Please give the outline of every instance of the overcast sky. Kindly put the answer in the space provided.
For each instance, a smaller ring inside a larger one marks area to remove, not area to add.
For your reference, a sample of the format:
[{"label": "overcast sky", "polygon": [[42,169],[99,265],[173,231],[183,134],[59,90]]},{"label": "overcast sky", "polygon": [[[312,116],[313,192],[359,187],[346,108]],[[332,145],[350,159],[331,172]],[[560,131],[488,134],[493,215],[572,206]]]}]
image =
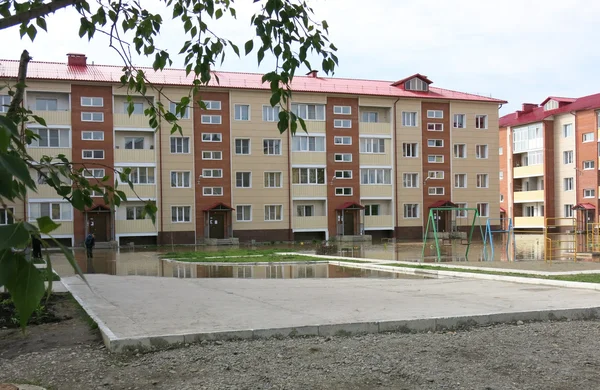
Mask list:
[{"label": "overcast sky", "polygon": [[[339,67],[334,76],[367,79],[397,80],[415,73],[425,74],[439,87],[501,98],[510,102],[501,109],[502,114],[518,109],[523,102],[541,103],[549,95],[577,97],[600,92],[600,38],[600,0],[503,0],[499,1],[477,0],[370,0],[308,0],[315,10],[317,20],[326,19],[330,27],[330,39],[338,47]],[[79,19],[76,12],[63,10],[47,18],[49,33],[41,32],[33,44],[26,38],[20,40],[17,27],[0,32],[0,41],[4,43],[0,55],[3,59],[18,59],[22,49],[27,48],[34,60],[65,62],[68,51],[86,53],[89,63],[121,65],[120,57],[108,47],[108,39],[100,34],[91,42],[78,38]],[[239,43],[240,48],[254,33],[249,21],[257,6],[250,0],[236,0],[237,21],[225,17],[212,25],[217,33]],[[170,14],[164,13],[166,24],[156,46],[169,49],[172,56],[176,56],[183,40],[181,23],[170,22]],[[226,71],[268,72],[273,62],[266,61],[259,69],[255,55],[240,59],[230,54],[221,69]],[[142,0],[143,4],[154,10],[159,9],[156,0]],[[151,59],[136,57],[135,62],[140,65],[151,65]],[[181,67],[184,59],[180,56],[173,66]]]}]

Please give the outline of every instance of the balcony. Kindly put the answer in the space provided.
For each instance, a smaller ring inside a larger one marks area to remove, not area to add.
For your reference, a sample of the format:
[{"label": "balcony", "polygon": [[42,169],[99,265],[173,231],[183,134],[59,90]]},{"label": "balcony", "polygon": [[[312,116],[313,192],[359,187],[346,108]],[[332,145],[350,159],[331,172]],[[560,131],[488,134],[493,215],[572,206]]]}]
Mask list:
[{"label": "balcony", "polygon": [[389,166],[393,165],[392,160],[392,155],[390,151],[390,147],[388,142],[386,142],[387,153],[382,154],[360,153],[359,158],[360,164],[361,166],[365,165],[378,166]]},{"label": "balcony", "polygon": [[118,190],[123,191],[126,195],[128,200],[133,201],[138,200],[138,197],[144,200],[147,199],[156,199],[156,184],[151,184],[147,185],[141,184],[138,185],[134,184],[134,191],[126,184],[119,184]]},{"label": "balcony", "polygon": [[392,185],[360,185],[360,194],[361,198],[391,198],[393,195]]},{"label": "balcony", "polygon": [[65,110],[59,111],[43,110],[45,111],[39,110],[32,110],[33,114],[42,118],[45,120],[47,125],[71,125],[71,111]]},{"label": "balcony", "polygon": [[[55,221],[55,223],[61,225],[55,230],[54,230],[50,233],[52,236],[65,235],[73,235],[74,233],[74,225],[73,221]],[[35,221],[29,221],[30,224],[37,226],[37,222]]]},{"label": "balcony", "polygon": [[149,117],[142,114],[133,114],[130,116],[126,113],[115,113],[113,117],[115,127],[134,128],[152,128],[149,124]]},{"label": "balcony", "polygon": [[542,163],[538,165],[527,166],[519,167],[515,167],[513,171],[513,178],[522,178],[527,177],[544,176],[544,167]]},{"label": "balcony", "polygon": [[364,229],[367,230],[370,228],[388,228],[393,229],[394,226],[393,215],[381,215],[377,216],[364,216]]},{"label": "balcony", "polygon": [[39,161],[44,155],[55,157],[62,153],[65,157],[71,161],[72,159],[72,149],[68,148],[46,148],[42,147],[38,148],[34,147],[30,147],[26,149],[28,153],[35,161]]},{"label": "balcony", "polygon": [[115,220],[115,233],[118,235],[124,235],[134,233],[153,233],[157,232],[157,227],[153,224],[151,219],[144,219],[140,220]]},{"label": "balcony", "polygon": [[295,216],[293,219],[293,229],[326,229],[328,225],[327,222],[327,216],[319,216],[301,217]]},{"label": "balcony", "polygon": [[292,198],[327,198],[327,185],[323,184],[324,185],[315,185],[297,184],[293,184],[292,187]]},{"label": "balcony", "polygon": [[534,191],[518,191],[514,192],[514,203],[522,203],[543,202],[544,200],[544,190],[536,190]]},{"label": "balcony", "polygon": [[115,163],[156,163],[156,155],[155,150],[151,149],[115,149],[114,154],[114,159]]},{"label": "balcony", "polygon": [[[305,122],[307,129],[306,129],[308,133],[325,133],[326,131],[326,122],[324,121],[305,121]],[[298,127],[297,134],[300,134],[305,133],[304,132],[299,124],[298,123]]]},{"label": "balcony", "polygon": [[524,228],[544,228],[544,222],[545,224],[544,217],[542,216],[538,216],[536,217],[516,217],[514,218],[515,228],[519,229]]},{"label": "balcony", "polygon": [[391,132],[391,124],[384,122],[360,122],[359,127],[359,132],[362,134],[380,134],[389,135]]}]

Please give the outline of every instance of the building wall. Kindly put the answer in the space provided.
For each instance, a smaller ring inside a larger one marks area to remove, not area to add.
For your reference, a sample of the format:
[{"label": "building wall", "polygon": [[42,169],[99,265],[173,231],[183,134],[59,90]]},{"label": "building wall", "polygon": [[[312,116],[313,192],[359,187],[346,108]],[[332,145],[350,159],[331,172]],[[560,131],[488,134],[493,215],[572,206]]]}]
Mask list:
[{"label": "building wall", "polygon": [[555,211],[555,198],[553,192],[554,192],[555,184],[560,184],[555,182],[555,168],[556,162],[554,158],[555,153],[554,148],[555,148],[554,143],[555,138],[554,133],[554,121],[547,120],[543,122],[544,128],[544,206],[544,216],[551,219],[553,224],[556,216]]},{"label": "building wall", "polygon": [[[584,111],[577,112],[576,117],[576,145],[577,149],[576,153],[577,169],[580,174],[577,177],[577,203],[589,203],[595,206],[597,215],[598,211],[598,160],[597,115],[595,111],[591,110]],[[594,132],[594,142],[582,142],[583,133]],[[583,194],[585,189],[595,189],[595,196],[592,198],[584,198]],[[583,169],[583,162],[587,160],[594,161],[594,169]]]},{"label": "building wall", "polygon": [[[575,155],[573,163],[567,164],[564,163],[564,151],[571,151],[575,154],[576,148],[575,119],[574,115],[570,114],[555,116],[554,125],[554,153],[553,157],[554,165],[554,188],[548,188],[554,198],[554,213],[555,217],[565,217],[564,212],[565,205],[575,205],[577,202],[577,195],[578,187],[570,191],[566,191],[564,187],[564,178],[573,178],[574,188],[576,185],[576,178],[577,174],[576,167],[576,160]],[[571,123],[573,129],[572,136],[568,137],[564,137],[563,126]],[[569,224],[565,221],[558,220],[556,224],[564,225]]]},{"label": "building wall", "polygon": [[[510,132],[508,128],[504,127],[499,128],[499,150],[502,149],[502,155],[498,151],[499,163],[499,171],[502,175],[502,179],[499,178],[500,192],[504,199],[500,203],[500,207],[506,210],[506,217],[512,217],[509,212],[512,208],[511,201],[512,203],[512,193],[510,193],[512,173],[512,167],[508,164],[510,153],[509,136]],[[491,148],[489,152],[493,152]]]}]

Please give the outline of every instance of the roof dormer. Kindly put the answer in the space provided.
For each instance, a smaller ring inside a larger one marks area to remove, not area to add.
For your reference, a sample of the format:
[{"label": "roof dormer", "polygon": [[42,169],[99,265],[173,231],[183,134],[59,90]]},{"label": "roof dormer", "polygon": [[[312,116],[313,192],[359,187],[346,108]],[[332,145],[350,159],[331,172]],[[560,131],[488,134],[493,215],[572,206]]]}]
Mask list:
[{"label": "roof dormer", "polygon": [[554,110],[569,104],[577,100],[572,98],[556,97],[551,96],[547,98],[540,104],[544,107],[544,111]]},{"label": "roof dormer", "polygon": [[429,90],[429,85],[433,83],[426,76],[419,74],[415,74],[413,75],[395,82],[392,86],[400,87],[407,91],[428,92]]}]

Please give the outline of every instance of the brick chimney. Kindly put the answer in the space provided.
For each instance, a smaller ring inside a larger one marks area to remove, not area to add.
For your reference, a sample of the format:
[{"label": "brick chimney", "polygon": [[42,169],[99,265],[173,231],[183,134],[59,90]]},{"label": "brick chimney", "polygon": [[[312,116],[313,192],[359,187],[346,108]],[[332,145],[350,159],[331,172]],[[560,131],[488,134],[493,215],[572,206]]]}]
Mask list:
[{"label": "brick chimney", "polygon": [[538,105],[538,104],[527,103],[523,103],[522,105],[522,109],[523,113],[528,113],[532,111],[539,106]]},{"label": "brick chimney", "polygon": [[316,70],[312,70],[306,74],[308,76],[313,78],[317,78],[318,71]]},{"label": "brick chimney", "polygon": [[87,61],[86,63],[87,57],[83,54],[73,53],[69,53],[67,54],[68,60],[68,66],[76,66],[83,67],[87,66]]}]

